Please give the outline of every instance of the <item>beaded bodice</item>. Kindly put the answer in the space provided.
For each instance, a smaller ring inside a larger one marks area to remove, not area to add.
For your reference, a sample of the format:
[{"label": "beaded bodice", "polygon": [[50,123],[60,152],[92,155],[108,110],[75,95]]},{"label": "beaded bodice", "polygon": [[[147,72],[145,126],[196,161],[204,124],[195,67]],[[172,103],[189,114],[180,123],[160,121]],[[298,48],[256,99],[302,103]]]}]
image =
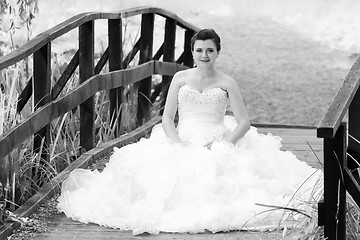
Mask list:
[{"label": "beaded bodice", "polygon": [[181,86],[178,93],[178,101],[179,119],[178,130],[180,137],[187,140],[192,139],[191,141],[195,141],[195,137],[197,142],[209,141],[209,138],[218,138],[223,132],[224,118],[228,101],[228,95],[226,91],[218,87],[200,92],[185,84],[186,85]]}]

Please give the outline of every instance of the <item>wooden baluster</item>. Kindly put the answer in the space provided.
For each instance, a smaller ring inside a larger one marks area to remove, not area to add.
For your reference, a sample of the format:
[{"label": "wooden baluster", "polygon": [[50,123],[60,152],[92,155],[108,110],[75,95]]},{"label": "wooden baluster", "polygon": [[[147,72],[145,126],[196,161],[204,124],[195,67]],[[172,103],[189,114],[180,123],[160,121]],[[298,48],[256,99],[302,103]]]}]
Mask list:
[{"label": "wooden baluster", "polygon": [[345,239],[346,231],[345,221],[346,201],[346,193],[344,184],[344,180],[342,177],[342,172],[346,163],[346,124],[342,123],[339,127],[334,138],[324,138],[324,230],[325,238],[332,239]]},{"label": "wooden baluster", "polygon": [[[51,42],[50,42],[38,50],[33,54],[33,72],[34,98],[35,110],[41,107],[50,101],[51,81]],[[41,156],[44,160],[49,161],[49,155],[45,149],[50,146],[50,124],[44,127],[34,135],[34,142],[33,147],[35,151],[39,151],[42,144],[43,144],[43,151],[41,154]],[[42,142],[44,138],[44,142]]]},{"label": "wooden baluster", "polygon": [[[154,21],[155,17],[153,13],[142,14],[141,28],[140,51],[140,55],[139,64],[141,64],[151,60],[153,52],[153,43]],[[137,120],[137,124],[140,125],[145,121],[150,118],[150,97],[152,81],[152,77],[150,76],[140,82],[138,92],[138,97]]]},{"label": "wooden baluster", "polygon": [[[123,53],[122,50],[122,19],[109,19],[108,22],[109,59],[109,71],[121,70],[122,66]],[[121,110],[120,106],[121,106],[124,89],[123,86],[115,89],[111,89],[109,93],[110,105],[110,117],[117,121],[112,124],[116,124],[115,137],[118,137],[123,131],[121,127]]]},{"label": "wooden baluster", "polygon": [[192,30],[187,30],[185,31],[184,42],[184,65],[185,65],[192,68],[194,65],[194,63],[191,48],[191,39],[195,32]]},{"label": "wooden baluster", "polygon": [[[166,19],[165,28],[164,42],[163,55],[163,61],[166,62],[174,62],[175,60],[175,51],[176,29],[176,21],[172,19]],[[162,115],[163,111],[163,107],[164,107],[167,94],[168,90],[172,77],[170,76],[164,76],[162,77],[161,90],[161,99],[160,97],[161,110],[160,112]]]},{"label": "wooden baluster", "polygon": [[[79,71],[80,83],[84,82],[90,77],[94,75],[94,21],[89,21],[80,26],[79,27]],[[94,97],[91,97],[80,105],[80,139],[81,151],[87,151],[93,148],[94,144],[94,135],[95,131],[94,126]]]}]

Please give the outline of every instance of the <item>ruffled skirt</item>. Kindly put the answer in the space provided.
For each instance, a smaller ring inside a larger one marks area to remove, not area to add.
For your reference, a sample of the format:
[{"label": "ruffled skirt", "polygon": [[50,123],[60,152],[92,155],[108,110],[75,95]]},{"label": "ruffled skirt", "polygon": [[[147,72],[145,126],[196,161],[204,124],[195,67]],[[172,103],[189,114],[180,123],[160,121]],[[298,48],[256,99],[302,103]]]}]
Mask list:
[{"label": "ruffled skirt", "polygon": [[[105,168],[102,172],[79,169],[74,170],[63,184],[57,207],[72,219],[86,223],[92,222],[103,226],[125,230],[132,230],[135,235],[145,232],[156,234],[160,232],[185,232],[196,233],[208,230],[214,232],[245,229],[257,229],[262,230],[281,226],[285,219],[297,220],[290,211],[280,210],[270,210],[262,204],[305,210],[306,203],[314,194],[313,187],[321,175],[320,171],[310,167],[304,162],[298,160],[295,155],[288,151],[281,151],[281,138],[270,134],[259,134],[253,126],[248,132],[235,146],[221,141],[215,142],[210,150],[197,144],[182,145],[171,144],[164,134],[161,125],[156,125],[153,130],[150,138],[120,148],[116,148]],[[228,126],[235,124],[232,118],[228,117],[225,122]]]}]

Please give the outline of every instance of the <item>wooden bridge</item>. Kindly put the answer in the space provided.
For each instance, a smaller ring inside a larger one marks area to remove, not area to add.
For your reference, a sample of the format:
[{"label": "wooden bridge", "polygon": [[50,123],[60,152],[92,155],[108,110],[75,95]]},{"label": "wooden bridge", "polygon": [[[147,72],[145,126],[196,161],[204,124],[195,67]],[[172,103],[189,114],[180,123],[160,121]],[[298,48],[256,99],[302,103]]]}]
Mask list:
[{"label": "wooden bridge", "polygon": [[[0,166],[2,186],[17,177],[11,167],[22,159],[13,159],[13,153],[19,151],[26,140],[31,139],[34,152],[41,156],[43,162],[49,162],[49,153],[45,149],[53,144],[51,126],[52,122],[79,108],[80,136],[79,153],[74,155],[75,160],[49,181],[40,182],[40,187],[34,195],[13,212],[17,217],[26,217],[37,211],[39,206],[58,192],[61,183],[73,169],[87,166],[96,160],[110,154],[114,146],[122,146],[145,136],[155,124],[161,121],[161,117],[151,112],[149,106],[156,101],[163,106],[171,76],[180,70],[193,67],[190,45],[190,39],[198,29],[171,13],[158,8],[143,7],[118,12],[106,13],[86,13],[77,15],[39,35],[23,46],[0,59],[0,69],[3,70],[17,64],[32,55],[33,73],[19,97],[17,110],[20,114],[31,97],[36,105],[34,112],[0,136]],[[360,60],[357,59],[340,89],[317,128],[298,126],[256,125],[260,132],[270,132],[283,138],[283,149],[292,151],[302,160],[317,168],[324,168],[324,199],[319,204],[319,224],[324,226],[324,235],[330,239],[346,239],[345,217],[346,192],[347,190],[360,207],[360,191],[357,159],[360,155],[360,145],[356,139],[360,139],[360,95],[358,91],[360,80]],[[48,231],[36,237],[36,239],[67,239],[71,238],[84,239],[108,239],[112,238],[127,239],[138,239],[127,232],[109,229],[92,224],[87,225],[72,221],[60,213],[46,219],[50,221]],[[52,85],[51,42],[77,27],[79,31],[78,49],[56,82]],[[95,95],[101,91],[109,92],[109,101],[108,114],[115,117],[110,126],[116,130],[113,139],[100,144],[95,143]],[[157,239],[234,239],[269,239],[252,233],[232,232],[212,235],[164,234],[150,237]],[[122,42],[123,36],[123,19],[137,16],[141,17],[140,35],[133,47],[124,58]],[[108,47],[95,65],[94,48],[94,22],[102,19],[108,20]],[[124,112],[121,106],[130,98],[126,90],[131,87],[137,91],[136,125],[127,132],[121,119]],[[164,40],[157,52],[153,51],[154,24],[155,16],[165,18]],[[5,222],[0,228],[0,239],[4,238],[19,226],[19,222]],[[74,76],[78,67],[79,84],[69,92],[62,92],[70,78]],[[175,60],[175,39],[180,30],[183,35],[183,51]],[[160,75],[162,79],[161,84],[154,84],[153,75]],[[136,67],[129,67],[129,63],[138,60]],[[274,239],[279,239],[279,235],[273,235]],[[108,63],[108,70],[104,68]],[[38,177],[35,172],[34,178]]]}]

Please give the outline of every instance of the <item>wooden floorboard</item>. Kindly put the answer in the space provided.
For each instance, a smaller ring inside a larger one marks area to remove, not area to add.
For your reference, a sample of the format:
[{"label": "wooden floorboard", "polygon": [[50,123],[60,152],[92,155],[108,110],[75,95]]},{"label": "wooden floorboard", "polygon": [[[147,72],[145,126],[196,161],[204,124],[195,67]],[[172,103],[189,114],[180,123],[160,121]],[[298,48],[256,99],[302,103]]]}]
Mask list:
[{"label": "wooden floorboard", "polygon": [[153,235],[145,234],[134,236],[131,231],[123,231],[115,229],[107,228],[91,223],[85,224],[80,223],[67,218],[62,213],[48,218],[49,224],[47,228],[47,231],[41,234],[36,237],[37,240],[55,240],[76,239],[80,240],[91,239],[101,239],[105,240],[112,239],[134,239],[169,240],[173,239],[180,240],[180,239],[187,240],[203,240],[207,239],[214,240],[272,240],[280,239],[282,235],[281,231],[271,232],[255,232],[235,231],[224,233],[217,233],[183,234],[161,233],[158,235]]},{"label": "wooden floorboard", "polygon": [[[44,240],[86,239],[149,239],[166,240],[171,239],[198,240],[209,239],[218,240],[222,239],[229,240],[259,240],[282,239],[280,232],[265,233],[251,232],[240,232],[236,231],[227,233],[222,233],[214,234],[210,233],[196,234],[172,234],[162,233],[156,236],[148,235],[133,236],[130,231],[123,231],[102,227],[95,224],[85,224],[74,221],[66,217],[64,214],[59,213],[46,219],[48,222],[48,230],[38,235],[35,239]],[[307,162],[310,166],[321,169],[321,166],[323,162],[323,150],[322,139],[316,138],[316,129],[273,128],[258,128],[258,132],[267,134],[269,132],[282,138],[282,150],[288,150],[292,152],[302,161]]]}]

